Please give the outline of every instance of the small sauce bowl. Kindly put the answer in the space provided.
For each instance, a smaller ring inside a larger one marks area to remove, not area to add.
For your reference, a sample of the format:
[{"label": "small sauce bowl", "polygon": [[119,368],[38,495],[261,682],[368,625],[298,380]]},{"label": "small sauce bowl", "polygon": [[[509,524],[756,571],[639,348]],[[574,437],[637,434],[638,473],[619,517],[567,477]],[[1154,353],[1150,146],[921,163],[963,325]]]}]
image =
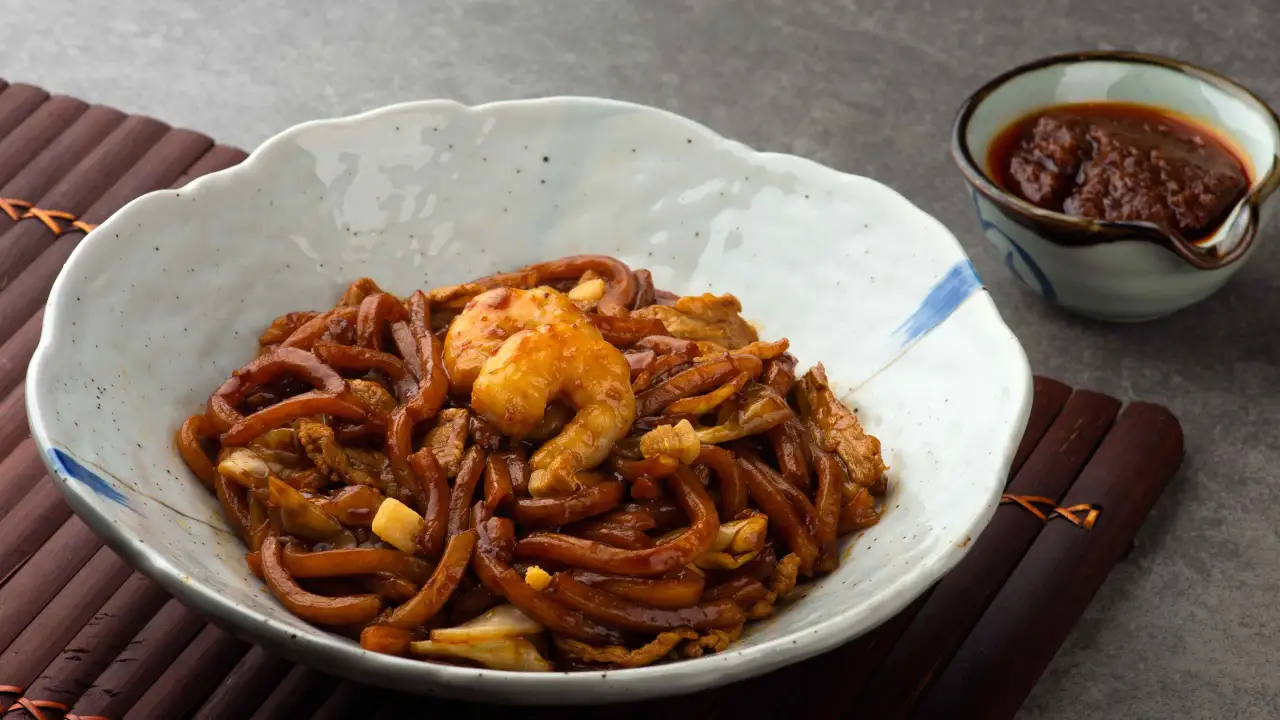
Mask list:
[{"label": "small sauce bowl", "polygon": [[[1276,213],[1280,183],[1280,118],[1255,94],[1222,75],[1176,60],[1134,52],[1092,51],[1052,56],[1014,68],[981,87],[961,105],[953,126],[951,152],[967,182],[984,235],[1001,251],[1005,265],[1025,284],[1070,312],[1103,320],[1133,322],[1158,318],[1203,300],[1227,282],[1254,250]],[[1042,209],[994,183],[988,163],[992,145],[1005,129],[1034,112],[1058,105],[1092,102],[1124,102],[1152,106],[1205,127],[1227,142],[1245,164],[1252,184],[1216,231],[1192,241],[1154,223],[1098,220]]]}]

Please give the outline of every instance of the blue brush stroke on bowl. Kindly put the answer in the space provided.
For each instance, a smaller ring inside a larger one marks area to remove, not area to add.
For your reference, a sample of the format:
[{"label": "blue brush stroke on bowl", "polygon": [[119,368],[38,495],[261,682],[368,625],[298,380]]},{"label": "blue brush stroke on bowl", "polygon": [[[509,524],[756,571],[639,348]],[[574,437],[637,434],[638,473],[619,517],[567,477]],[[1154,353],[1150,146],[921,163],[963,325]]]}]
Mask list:
[{"label": "blue brush stroke on bowl", "polygon": [[124,506],[128,507],[127,497],[109,484],[93,471],[86,467],[70,455],[54,447],[50,452],[51,459],[56,471],[62,476],[80,481],[100,496]]},{"label": "blue brush stroke on bowl", "polygon": [[[993,231],[1002,235],[1012,250],[1004,256],[1004,264],[1017,279],[1028,286],[1038,290],[1049,302],[1057,302],[1056,291],[1048,278],[1031,257],[1028,253],[998,228],[990,224],[988,232]],[[1026,279],[1015,265],[1014,252],[1034,278],[1034,284]]]},{"label": "blue brush stroke on bowl", "polygon": [[[1004,253],[1003,261],[1008,270],[1023,284],[1037,291],[1051,302],[1057,302],[1056,291],[1047,276],[1030,255],[1008,235],[984,216],[980,200],[976,191],[971,191],[971,197],[979,223],[987,239]],[[1029,281],[1019,270],[1015,261],[1015,253],[1017,258],[1033,277]]]},{"label": "blue brush stroke on bowl", "polygon": [[966,259],[957,263],[938,281],[915,311],[900,325],[895,329],[894,334],[902,338],[902,346],[906,346],[923,336],[947,318],[969,297],[983,286],[971,261]]}]

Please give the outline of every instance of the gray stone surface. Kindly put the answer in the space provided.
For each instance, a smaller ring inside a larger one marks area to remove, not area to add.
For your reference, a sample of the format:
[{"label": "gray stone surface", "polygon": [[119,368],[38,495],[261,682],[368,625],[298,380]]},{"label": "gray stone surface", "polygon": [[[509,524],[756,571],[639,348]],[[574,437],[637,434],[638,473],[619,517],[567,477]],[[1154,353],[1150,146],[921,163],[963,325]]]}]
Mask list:
[{"label": "gray stone surface", "polygon": [[1273,0],[1083,0],[845,0],[629,0],[392,1],[0,0],[0,74],[206,131],[222,141],[248,147],[295,122],[357,111],[400,100],[445,96],[471,102],[562,93],[611,96],[669,108],[759,148],[792,152],[889,183],[949,226],[962,240],[1038,371],[1082,387],[1169,404],[1187,429],[1187,462],[1143,529],[1135,554],[1116,569],[1022,711],[1023,718],[1272,718],[1280,716],[1280,538],[1280,489],[1275,470],[1280,463],[1280,253],[1274,235],[1223,292],[1195,308],[1163,321],[1128,328],[1066,318],[1017,286],[982,239],[947,152],[948,125],[960,100],[985,79],[1018,62],[1065,49],[1122,47],[1169,54],[1225,71],[1280,104],[1280,5]]}]

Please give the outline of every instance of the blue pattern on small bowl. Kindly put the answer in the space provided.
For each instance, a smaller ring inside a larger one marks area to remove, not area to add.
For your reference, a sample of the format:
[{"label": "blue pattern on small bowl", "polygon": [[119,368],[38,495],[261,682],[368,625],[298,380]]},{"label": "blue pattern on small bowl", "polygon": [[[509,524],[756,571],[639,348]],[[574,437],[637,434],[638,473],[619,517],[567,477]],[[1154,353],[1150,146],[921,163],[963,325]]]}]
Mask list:
[{"label": "blue pattern on small bowl", "polygon": [[985,214],[981,201],[976,191],[972,191],[971,196],[977,216],[985,237],[1000,251],[1004,266],[1023,284],[1039,293],[1051,302],[1056,302],[1057,296],[1052,284],[1044,272],[1030,255],[1016,243]]},{"label": "blue pattern on small bowl", "polygon": [[[80,243],[53,287],[26,387],[33,436],[47,454],[55,445],[107,480],[101,484],[56,467],[56,482],[74,509],[128,559],[178,597],[271,650],[339,675],[399,689],[511,703],[599,703],[682,693],[743,679],[833,648],[894,616],[960,560],[994,512],[1031,405],[1032,383],[1025,355],[976,277],[960,245],[943,226],[886,186],[788,155],[757,152],[671,113],[624,103],[587,98],[557,98],[469,107],[446,101],[411,103],[344,119],[303,124],[267,142],[240,167],[131,202]],[[253,357],[259,332],[280,312],[331,306],[347,282],[367,274],[399,295],[577,252],[603,252],[652,270],[657,286],[681,293],[734,292],[764,338],[787,337],[804,366],[822,361],[833,384],[882,442],[892,478],[888,512],[879,526],[846,541],[847,561],[768,621],[752,625],[727,652],[680,663],[594,673],[518,674],[432,664],[364,652],[350,641],[308,625],[285,611],[246,568],[243,545],[222,518],[215,498],[189,473],[172,443],[175,430],[231,372]],[[129,509],[102,492],[105,487],[125,494]]]},{"label": "blue pattern on small bowl", "polygon": [[[1020,66],[994,79],[967,99],[958,112],[952,135],[952,153],[970,188],[983,232],[1002,252],[1006,266],[1024,283],[1067,310],[1093,318],[1126,322],[1156,319],[1202,300],[1226,284],[1263,239],[1280,204],[1280,156],[1280,121],[1262,100],[1229,79],[1178,61],[1132,52],[1092,51],[1050,57]],[[1001,131],[1032,112],[1061,103],[1123,101],[1163,107],[1208,125],[1232,140],[1253,169],[1251,190],[1217,231],[1197,243],[1180,239],[1149,224],[1093,221],[1043,210],[1003,190],[990,179],[986,166],[989,147]]]}]

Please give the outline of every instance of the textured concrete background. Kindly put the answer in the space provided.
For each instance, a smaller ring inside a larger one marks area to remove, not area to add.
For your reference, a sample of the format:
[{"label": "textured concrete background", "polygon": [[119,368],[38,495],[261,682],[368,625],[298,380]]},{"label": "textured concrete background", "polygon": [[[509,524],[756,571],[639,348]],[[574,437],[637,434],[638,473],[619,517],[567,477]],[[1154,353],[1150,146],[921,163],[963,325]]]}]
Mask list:
[{"label": "textured concrete background", "polygon": [[1026,347],[1036,371],[1120,396],[1166,403],[1181,417],[1187,433],[1187,462],[1145,526],[1133,557],[1116,569],[1023,710],[1022,718],[1274,718],[1280,715],[1280,541],[1275,528],[1280,517],[1280,332],[1280,253],[1274,234],[1222,293],[1174,318],[1136,327],[1106,326],[1065,317],[1018,287],[982,239],[946,147],[955,106],[979,83],[1016,63],[1049,53],[1084,48],[1130,48],[1172,55],[1226,72],[1280,105],[1280,4],[1275,0],[968,0],[642,0],[360,1],[0,0],[0,75],[209,132],[221,141],[249,148],[292,123],[412,99],[446,96],[468,102],[564,93],[610,96],[670,108],[760,149],[787,151],[888,183],[948,225],[965,244],[1003,313]]}]

